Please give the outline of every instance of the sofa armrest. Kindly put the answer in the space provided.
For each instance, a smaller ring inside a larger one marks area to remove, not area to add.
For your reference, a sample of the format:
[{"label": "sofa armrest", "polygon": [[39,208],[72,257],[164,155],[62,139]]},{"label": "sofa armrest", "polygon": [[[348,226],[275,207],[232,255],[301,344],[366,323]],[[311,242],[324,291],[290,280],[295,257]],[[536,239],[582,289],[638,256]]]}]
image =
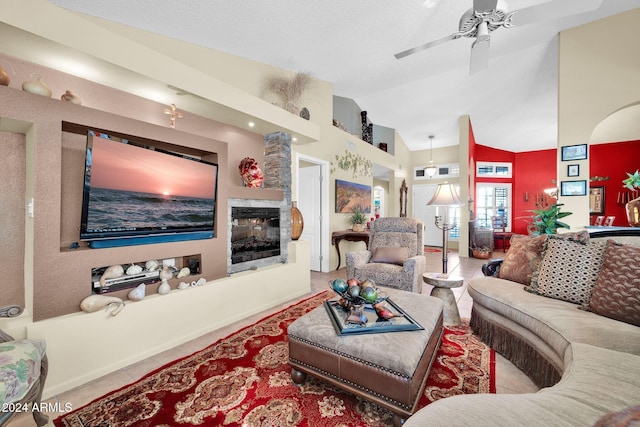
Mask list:
[{"label": "sofa armrest", "polygon": [[503,259],[496,258],[498,259],[491,259],[482,265],[482,271],[485,276],[492,277],[498,277],[500,267],[503,261]]},{"label": "sofa armrest", "polygon": [[363,265],[369,263],[372,256],[371,252],[367,250],[363,251],[346,252],[345,256],[346,265],[347,273],[347,278],[355,277],[355,268]]}]

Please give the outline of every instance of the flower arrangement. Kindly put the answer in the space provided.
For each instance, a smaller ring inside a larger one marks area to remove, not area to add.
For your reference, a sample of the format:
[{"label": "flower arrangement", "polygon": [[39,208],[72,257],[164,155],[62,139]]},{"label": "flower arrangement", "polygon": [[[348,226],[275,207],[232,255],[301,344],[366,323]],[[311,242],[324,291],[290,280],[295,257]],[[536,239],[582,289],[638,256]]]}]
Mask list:
[{"label": "flower arrangement", "polygon": [[249,157],[245,157],[239,164],[239,170],[244,184],[248,187],[257,188],[261,186],[264,180],[263,174],[259,167],[258,162],[254,159]]}]

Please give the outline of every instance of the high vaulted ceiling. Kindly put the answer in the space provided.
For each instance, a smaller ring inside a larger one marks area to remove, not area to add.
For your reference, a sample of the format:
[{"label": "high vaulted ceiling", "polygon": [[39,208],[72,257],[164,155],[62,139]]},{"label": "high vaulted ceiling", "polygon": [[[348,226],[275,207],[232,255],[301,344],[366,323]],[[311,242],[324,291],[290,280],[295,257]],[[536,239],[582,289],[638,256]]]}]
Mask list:
[{"label": "high vaulted ceiling", "polygon": [[[323,0],[319,1],[283,0],[114,0],[95,2],[80,0],[49,0],[62,7],[290,70],[310,72],[313,76],[334,83],[334,94],[354,99],[374,123],[396,129],[411,150],[428,149],[430,135],[434,135],[433,148],[459,144],[458,119],[464,115],[470,115],[477,143],[516,152],[557,147],[557,75],[558,33],[563,30],[639,7],[640,0],[606,0],[594,11],[537,22],[522,27],[500,28],[491,33],[489,67],[470,76],[469,69],[471,38],[459,38],[402,59],[396,59],[393,54],[458,31],[458,19],[472,6],[473,0]],[[499,0],[498,9],[512,11],[549,2],[545,0]],[[552,7],[559,7],[567,0],[551,0]],[[581,0],[597,4],[597,0]]]}]

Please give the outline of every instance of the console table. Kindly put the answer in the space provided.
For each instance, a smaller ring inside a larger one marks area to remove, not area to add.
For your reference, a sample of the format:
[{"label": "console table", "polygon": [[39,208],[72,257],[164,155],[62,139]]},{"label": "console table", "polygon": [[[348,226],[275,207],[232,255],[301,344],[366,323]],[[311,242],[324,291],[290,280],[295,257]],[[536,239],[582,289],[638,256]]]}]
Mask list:
[{"label": "console table", "polygon": [[337,270],[340,268],[341,260],[339,244],[342,240],[357,242],[361,241],[365,243],[368,249],[370,235],[369,231],[357,232],[351,230],[333,231],[331,240],[336,249],[338,256],[338,265],[336,269]]}]

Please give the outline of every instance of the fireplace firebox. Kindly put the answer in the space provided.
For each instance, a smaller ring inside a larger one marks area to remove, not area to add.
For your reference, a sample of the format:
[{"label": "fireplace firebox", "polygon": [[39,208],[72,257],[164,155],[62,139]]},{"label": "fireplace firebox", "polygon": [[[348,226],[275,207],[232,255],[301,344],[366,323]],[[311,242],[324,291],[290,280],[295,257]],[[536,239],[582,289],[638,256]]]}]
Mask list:
[{"label": "fireplace firebox", "polygon": [[280,232],[280,209],[265,207],[231,207],[231,264],[237,264],[281,255]]}]

